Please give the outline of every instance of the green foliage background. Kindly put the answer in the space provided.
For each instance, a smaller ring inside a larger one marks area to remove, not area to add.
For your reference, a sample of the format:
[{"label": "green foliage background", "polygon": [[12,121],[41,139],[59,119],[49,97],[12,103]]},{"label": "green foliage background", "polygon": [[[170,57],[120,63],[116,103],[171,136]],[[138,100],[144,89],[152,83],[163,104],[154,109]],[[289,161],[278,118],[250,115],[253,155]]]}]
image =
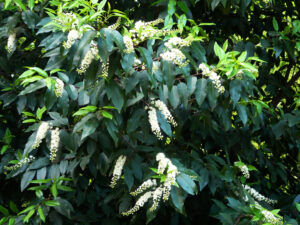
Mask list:
[{"label": "green foliage background", "polygon": [[[168,0],[150,1],[144,0],[96,1],[0,0],[0,76],[1,98],[0,136],[1,140],[0,161],[0,224],[161,224],[298,224],[300,205],[299,185],[300,155],[299,67],[300,33],[300,1],[268,0]],[[129,194],[143,182],[156,174],[151,168],[157,168],[156,155],[162,151],[179,170],[176,182],[172,187],[170,199],[161,203],[158,210],[150,212],[151,201],[131,217],[120,214],[133,207],[137,199]],[[134,52],[127,53],[123,39],[138,20],[149,22],[159,18],[165,21],[155,26],[156,34],[134,44]],[[151,131],[147,110],[153,99],[159,99],[167,105],[178,125],[173,129],[161,113],[156,114],[165,139],[159,141]],[[191,40],[191,45],[180,49],[189,61],[188,66],[180,67],[162,59],[160,55],[164,50],[164,42],[175,36]],[[48,122],[60,129],[60,145],[55,161],[49,161],[50,133],[36,150],[32,148],[41,121]],[[72,22],[58,23],[67,19],[66,13],[72,12],[79,20],[77,27],[82,35],[68,50],[64,47],[69,31],[73,29]],[[220,94],[214,84],[198,67],[203,62],[221,76],[225,92]],[[109,187],[115,163],[120,154],[128,156],[121,177],[114,189]],[[92,45],[93,40],[100,55],[92,61],[85,73],[81,75],[76,72]],[[267,197],[279,201],[273,205],[262,202],[256,203],[244,188],[245,183]],[[31,155],[36,159],[12,171],[4,169]],[[65,83],[61,98],[55,95],[55,85],[58,78]],[[264,216],[263,210],[269,210],[281,222],[269,223]],[[6,45],[11,34],[16,34],[16,48],[10,51]],[[250,172],[249,180],[240,170],[240,166],[246,166]],[[115,29],[108,27],[116,22],[120,25]],[[140,60],[141,64],[135,65],[135,58]],[[104,69],[108,62],[109,70]]]}]

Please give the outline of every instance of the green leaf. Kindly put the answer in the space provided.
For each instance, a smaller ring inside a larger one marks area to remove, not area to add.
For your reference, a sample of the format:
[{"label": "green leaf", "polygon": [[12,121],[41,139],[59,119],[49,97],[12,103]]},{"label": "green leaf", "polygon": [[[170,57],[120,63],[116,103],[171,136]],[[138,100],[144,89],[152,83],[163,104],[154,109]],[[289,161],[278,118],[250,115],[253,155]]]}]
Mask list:
[{"label": "green leaf", "polygon": [[30,9],[31,10],[34,8],[35,4],[35,0],[28,0],[28,6]]},{"label": "green leaf", "polygon": [[118,84],[113,81],[112,80],[106,88],[107,94],[109,99],[111,99],[113,104],[117,109],[120,114],[122,108],[124,104],[124,100],[123,95],[119,87],[118,88]]},{"label": "green leaf", "polygon": [[19,210],[16,205],[13,201],[10,201],[9,205],[11,210],[15,213],[18,213],[19,211]]},{"label": "green leaf", "polygon": [[57,189],[69,192],[75,191],[70,187],[62,185],[57,185]]},{"label": "green leaf", "polygon": [[38,120],[34,119],[27,119],[22,122],[23,123],[34,123]]},{"label": "green leaf", "polygon": [[277,21],[275,17],[273,17],[272,21],[274,30],[278,32],[279,30],[278,22]]},{"label": "green leaf", "polygon": [[80,108],[78,111],[73,114],[73,118],[75,116],[83,116],[91,112],[95,112],[98,108],[97,106],[91,106],[93,105],[89,106],[88,106]]},{"label": "green leaf", "polygon": [[25,11],[26,9],[25,5],[22,3],[22,0],[14,0],[15,4],[21,9]]},{"label": "green leaf", "polygon": [[36,171],[32,171],[31,170],[27,171],[27,172],[23,174],[21,181],[21,191],[22,193],[25,189],[30,183],[33,179],[36,173]]},{"label": "green leaf", "polygon": [[27,223],[31,217],[32,217],[35,212],[35,209],[33,209],[30,211],[29,212],[23,219],[23,222]]},{"label": "green leaf", "polygon": [[24,90],[19,93],[19,96],[28,94],[33,92],[37,90],[45,87],[46,85],[44,80],[38,80],[38,81],[34,83],[27,86]]},{"label": "green leaf", "polygon": [[14,225],[15,223],[15,217],[14,219],[13,217],[9,219],[9,221],[8,225]]},{"label": "green leaf", "polygon": [[102,111],[101,112],[102,116],[109,119],[113,119],[113,115],[108,112],[104,110]]},{"label": "green leaf", "polygon": [[199,106],[201,106],[204,101],[207,94],[207,80],[203,78],[202,78],[198,80],[196,84],[196,90],[195,94],[196,100]]},{"label": "green leaf", "polygon": [[12,1],[13,0],[5,0],[5,4],[4,8],[8,8],[10,5]]},{"label": "green leaf", "polygon": [[172,202],[175,207],[179,213],[184,214],[184,195],[183,191],[179,188],[173,186],[170,193]]},{"label": "green leaf", "polygon": [[7,209],[1,205],[0,206],[0,212],[5,216],[9,216],[9,212],[8,209]]},{"label": "green leaf", "polygon": [[214,109],[217,105],[218,91],[212,82],[213,81],[209,81],[207,85],[207,92],[208,96],[209,104],[212,110],[214,110]]},{"label": "green leaf", "polygon": [[53,206],[58,206],[61,204],[57,201],[53,200],[49,200],[44,202],[46,204],[44,205],[55,207]]},{"label": "green leaf", "polygon": [[47,110],[45,106],[42,108],[38,108],[36,114],[37,118],[40,120],[41,120],[43,113]]},{"label": "green leaf", "polygon": [[225,54],[224,50],[216,43],[218,42],[215,42],[214,47],[214,51],[216,55],[221,60],[224,58]]},{"label": "green leaf", "polygon": [[143,59],[146,63],[148,72],[151,74],[152,74],[152,65],[153,63],[152,56],[149,50],[146,49],[142,47],[141,47],[139,48],[138,49],[139,53],[140,52]]},{"label": "green leaf", "polygon": [[193,76],[189,76],[187,79],[187,87],[188,95],[191,96],[195,91],[196,90],[197,78]]},{"label": "green leaf", "polygon": [[192,195],[196,194],[197,192],[197,187],[194,181],[187,175],[183,173],[180,173],[176,178],[176,180],[180,187],[184,189],[186,192]]},{"label": "green leaf", "polygon": [[176,109],[180,102],[180,100],[177,86],[174,85],[172,88],[172,89],[169,95],[169,101],[173,108]]},{"label": "green leaf", "polygon": [[238,114],[240,118],[244,125],[245,126],[247,122],[248,117],[247,114],[247,109],[245,105],[238,104],[237,103],[236,108],[238,112]]},{"label": "green leaf", "polygon": [[42,208],[39,206],[37,210],[38,214],[39,214],[40,218],[44,223],[45,221],[45,216]]},{"label": "green leaf", "polygon": [[57,198],[58,193],[56,183],[53,183],[50,189],[51,192],[54,198]]},{"label": "green leaf", "polygon": [[[33,162],[29,167],[30,170],[36,170],[41,168],[44,167],[48,166],[50,163],[50,161],[48,157],[40,157],[40,158],[34,161]],[[40,180],[35,180],[33,181],[31,181],[31,183],[35,183],[33,182],[36,181],[37,181],[38,184],[38,181],[42,181]]]},{"label": "green leaf", "polygon": [[27,67],[27,68],[36,72],[40,75],[46,78],[48,77],[48,76],[47,72],[40,68],[36,67]]},{"label": "green leaf", "polygon": [[98,119],[93,118],[95,119],[88,120],[83,126],[83,130],[82,134],[81,139],[82,140],[90,135],[95,132],[95,131],[99,124],[97,120]]}]

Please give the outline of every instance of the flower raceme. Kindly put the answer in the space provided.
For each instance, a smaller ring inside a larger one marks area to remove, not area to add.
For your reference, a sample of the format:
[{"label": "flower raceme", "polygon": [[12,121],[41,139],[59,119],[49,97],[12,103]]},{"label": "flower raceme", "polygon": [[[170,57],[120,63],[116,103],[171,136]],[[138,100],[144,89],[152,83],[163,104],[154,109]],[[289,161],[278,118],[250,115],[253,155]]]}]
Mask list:
[{"label": "flower raceme", "polygon": [[243,185],[243,187],[252,197],[258,201],[263,201],[269,204],[276,204],[277,202],[277,200],[273,200],[266,197],[262,195],[254,189],[247,185]]},{"label": "flower raceme", "polygon": [[7,49],[8,53],[11,53],[15,51],[16,47],[17,40],[16,39],[16,32],[13,32],[9,34],[7,44]]},{"label": "flower raceme", "polygon": [[40,144],[42,141],[46,136],[47,131],[50,129],[50,124],[47,122],[41,122],[41,123],[37,131],[36,137],[33,146],[32,144],[32,149],[34,149],[38,148]]},{"label": "flower raceme", "polygon": [[63,43],[64,48],[67,49],[71,48],[71,47],[75,42],[76,40],[80,38],[79,32],[76,30],[75,29],[71,30],[68,34],[67,41]]},{"label": "flower raceme", "polygon": [[118,180],[120,179],[124,165],[126,161],[127,156],[122,155],[120,156],[119,156],[115,164],[113,172],[113,177],[111,181],[110,187],[113,188],[114,188]]},{"label": "flower raceme", "polygon": [[84,74],[92,62],[98,55],[98,48],[96,43],[92,41],[91,46],[89,50],[84,57],[81,63],[80,68],[77,69],[78,74]]},{"label": "flower raceme", "polygon": [[57,128],[51,131],[51,135],[50,152],[50,159],[52,162],[56,159],[56,155],[59,148],[60,141],[59,132],[60,134],[59,128]]},{"label": "flower raceme", "polygon": [[218,91],[220,93],[224,93],[225,89],[223,85],[222,87],[221,81],[221,77],[218,74],[213,71],[210,70],[206,65],[202,63],[202,64],[199,65],[199,69],[201,69],[204,76],[206,76],[210,79],[211,79],[213,84]]},{"label": "flower raceme", "polygon": [[56,81],[55,85],[55,89],[54,92],[57,97],[61,97],[63,92],[64,86],[64,82],[61,80],[57,78]]},{"label": "flower raceme", "polygon": [[9,171],[14,170],[21,168],[23,165],[27,165],[28,164],[35,159],[35,157],[31,155],[28,157],[26,157],[20,160],[17,164],[10,166],[4,166],[4,170],[5,169]]},{"label": "flower raceme", "polygon": [[174,127],[178,126],[177,125],[177,124],[166,105],[160,100],[152,100],[151,103],[152,107],[151,105],[148,109],[148,117],[151,128],[152,131],[159,140],[162,140],[163,138],[160,127],[158,121],[156,110],[157,109],[161,112],[167,121],[169,123]]},{"label": "flower raceme", "polygon": [[159,153],[156,155],[156,159],[158,162],[158,174],[162,175],[166,173],[166,177],[165,181],[161,182],[157,188],[157,183],[155,179],[149,179],[144,182],[134,191],[130,193],[132,196],[136,196],[142,194],[142,195],[137,201],[134,207],[127,211],[121,214],[125,216],[128,216],[137,212],[140,208],[144,206],[146,202],[152,198],[152,205],[149,210],[154,212],[158,207],[161,200],[167,201],[169,198],[172,185],[175,185],[176,181],[176,177],[179,173],[177,167],[173,164],[171,160],[164,155],[164,153]]}]

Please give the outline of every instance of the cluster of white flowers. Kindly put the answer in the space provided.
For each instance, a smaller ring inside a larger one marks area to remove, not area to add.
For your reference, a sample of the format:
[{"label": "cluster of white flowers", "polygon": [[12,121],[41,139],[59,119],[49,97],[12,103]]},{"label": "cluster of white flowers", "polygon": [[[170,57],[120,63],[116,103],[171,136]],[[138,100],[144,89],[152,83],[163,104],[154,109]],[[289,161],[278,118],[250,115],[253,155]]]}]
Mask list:
[{"label": "cluster of white flowers", "polygon": [[34,149],[38,148],[43,139],[47,136],[46,135],[47,132],[50,128],[51,127],[49,123],[45,122],[41,122],[41,123],[37,131],[37,132],[34,143],[32,146],[32,149]]},{"label": "cluster of white flowers", "polygon": [[10,166],[4,166],[4,169],[9,170],[9,171],[18,169],[24,165],[27,165],[28,164],[35,159],[35,157],[31,155],[29,157],[25,157],[25,158],[20,160],[17,164]]},{"label": "cluster of white flowers", "polygon": [[141,60],[135,57],[134,60],[134,66],[138,66],[138,65],[142,64]]},{"label": "cluster of white flowers", "polygon": [[120,179],[124,165],[126,161],[127,156],[122,155],[120,156],[119,156],[115,164],[113,172],[113,177],[111,181],[110,187],[113,188],[114,188],[118,180]]},{"label": "cluster of white flowers", "polygon": [[59,128],[57,128],[51,131],[51,135],[50,152],[50,160],[53,162],[56,158],[56,154],[59,148],[60,140],[59,132],[60,134]]},{"label": "cluster of white flowers", "polygon": [[281,221],[280,218],[276,217],[274,214],[267,210],[262,210],[261,213],[262,213],[264,217],[264,221],[267,223],[272,223],[270,224],[274,225],[280,224]]},{"label": "cluster of white flowers", "polygon": [[16,48],[16,44],[17,42],[16,38],[16,34],[17,33],[13,32],[9,34],[7,44],[7,51],[10,53],[14,52]]},{"label": "cluster of white flowers", "polygon": [[156,180],[154,179],[149,179],[147,180],[140,185],[136,190],[130,193],[132,196],[136,196],[142,193],[146,190],[150,188],[158,186],[157,185]]},{"label": "cluster of white flowers", "polygon": [[165,172],[166,176],[166,180],[157,187],[157,182],[153,179],[149,179],[142,183],[135,191],[130,193],[131,195],[136,196],[146,191],[137,201],[134,207],[128,211],[121,214],[127,216],[133,214],[139,210],[151,197],[153,202],[149,210],[154,212],[158,207],[161,200],[167,201],[169,199],[171,187],[173,185],[176,183],[176,177],[179,173],[177,168],[163,153],[159,153],[156,155],[156,159],[158,162],[158,174],[163,175]]},{"label": "cluster of white flowers", "polygon": [[102,64],[102,70],[101,77],[105,78],[105,80],[108,76],[109,65],[109,61],[107,61],[107,62]]},{"label": "cluster of white flowers", "polygon": [[137,201],[134,207],[133,208],[126,212],[122,212],[122,215],[127,216],[128,216],[135,213],[136,212],[142,207],[143,207],[148,200],[152,197],[153,193],[154,192],[150,191],[148,192],[147,192],[140,197]]},{"label": "cluster of white flowers", "polygon": [[162,101],[158,100],[152,100],[151,103],[152,107],[151,105],[148,109],[148,117],[152,132],[154,133],[159,140],[162,140],[163,138],[160,127],[158,121],[156,111],[157,108],[161,112],[167,121],[168,122],[173,126],[176,127],[177,125],[177,124],[167,107]]},{"label": "cluster of white flowers", "polygon": [[166,201],[170,198],[169,197],[172,184],[173,186],[176,182],[176,177],[179,173],[178,169],[177,168],[171,161],[171,160],[166,157],[165,156],[163,153],[158,153],[156,157],[156,159],[158,162],[158,172],[159,174],[163,174],[167,168],[166,174],[167,172],[166,178],[164,182],[162,187],[163,189],[163,200]]},{"label": "cluster of white flowers", "polygon": [[164,52],[160,54],[160,55],[163,60],[172,62],[174,64],[180,66],[178,67],[183,67],[187,65],[189,62],[189,60],[187,60],[185,55],[178,49],[174,48],[171,48],[171,49]]},{"label": "cluster of white flowers", "polygon": [[63,92],[64,86],[64,82],[61,80],[57,78],[56,81],[55,88],[54,92],[57,97],[61,97]]},{"label": "cluster of white flowers", "polygon": [[163,193],[163,189],[161,185],[160,187],[159,187],[156,189],[155,190],[153,193],[153,203],[150,209],[150,211],[155,211],[158,207]]},{"label": "cluster of white flowers", "polygon": [[85,73],[87,69],[95,58],[98,56],[98,48],[96,43],[92,41],[91,44],[90,50],[88,51],[84,57],[84,59],[82,60],[80,68],[78,69],[77,70],[78,73],[81,74]]},{"label": "cluster of white flowers", "polygon": [[191,45],[191,41],[189,40],[185,40],[179,37],[173,37],[169,39],[165,44],[166,47],[170,49],[175,48],[180,48],[185,46],[189,46]]},{"label": "cluster of white flowers", "polygon": [[63,43],[64,48],[67,49],[71,48],[71,47],[75,42],[76,40],[80,38],[80,35],[78,31],[74,29],[72,30],[68,33],[67,41]]},{"label": "cluster of white flowers", "polygon": [[158,120],[157,118],[156,109],[153,107],[149,107],[148,114],[149,124],[150,122],[152,132],[154,133],[159,140],[162,140],[163,138],[160,127],[159,126]]},{"label": "cluster of white flowers", "polygon": [[221,77],[218,74],[213,71],[212,71],[204,64],[200,64],[199,67],[200,70],[201,68],[203,75],[208,76],[210,80],[211,79],[215,87],[218,91],[220,93],[224,93],[225,89],[223,85],[222,87],[221,81]]},{"label": "cluster of white flowers", "polygon": [[243,185],[243,188],[255,199],[259,201],[263,201],[269,204],[276,204],[277,202],[277,200],[273,200],[266,197],[262,195],[254,189],[247,185]]},{"label": "cluster of white flowers", "polygon": [[244,165],[240,167],[239,168],[245,178],[248,179],[250,178],[250,174],[247,166],[245,165]]},{"label": "cluster of white flowers", "polygon": [[152,103],[157,109],[161,111],[161,112],[169,123],[175,127],[177,126],[177,124],[167,107],[161,100],[155,100],[157,101],[152,101]]},{"label": "cluster of white flowers", "polygon": [[126,48],[124,51],[126,53],[130,53],[134,52],[134,47],[133,42],[129,36],[125,35],[123,38],[124,43]]},{"label": "cluster of white flowers", "polygon": [[131,34],[131,35],[133,42],[137,44],[151,38],[156,38],[178,32],[178,30],[161,30],[154,28],[154,26],[160,23],[162,23],[165,21],[162,19],[156,19],[158,20],[150,21],[151,22],[138,21],[135,23],[134,28],[129,31]]}]

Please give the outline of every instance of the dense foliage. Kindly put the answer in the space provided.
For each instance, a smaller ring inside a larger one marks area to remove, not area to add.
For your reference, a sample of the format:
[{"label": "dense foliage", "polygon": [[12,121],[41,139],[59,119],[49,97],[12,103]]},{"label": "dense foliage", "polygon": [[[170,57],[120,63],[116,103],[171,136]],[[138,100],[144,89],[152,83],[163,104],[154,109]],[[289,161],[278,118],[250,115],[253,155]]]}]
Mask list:
[{"label": "dense foliage", "polygon": [[300,0],[161,0],[157,1],[137,0],[105,1],[89,0],[0,0],[0,98],[1,102],[0,133],[0,224],[163,224],[222,224],[226,225],[271,224],[298,224],[300,208],[300,154],[299,67],[300,53]]}]

